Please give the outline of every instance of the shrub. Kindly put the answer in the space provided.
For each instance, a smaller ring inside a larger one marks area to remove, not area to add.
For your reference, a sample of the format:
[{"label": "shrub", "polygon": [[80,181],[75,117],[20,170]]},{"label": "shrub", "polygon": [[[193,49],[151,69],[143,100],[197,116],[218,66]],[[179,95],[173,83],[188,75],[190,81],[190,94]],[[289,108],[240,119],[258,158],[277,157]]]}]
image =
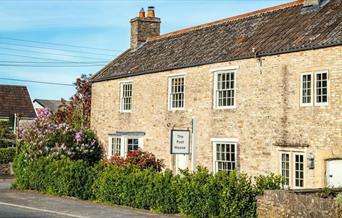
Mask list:
[{"label": "shrub", "polygon": [[23,154],[19,154],[14,163],[14,171],[16,175],[16,180],[13,187],[20,189],[29,189],[36,190],[52,194],[76,197],[82,199],[88,199],[92,197],[91,187],[94,179],[99,171],[99,167],[97,166],[90,168],[86,162],[81,160],[76,161],[72,161],[68,159],[56,160],[45,157],[41,157],[33,161],[27,160]]},{"label": "shrub", "polygon": [[180,181],[180,190],[178,194],[179,208],[181,213],[187,215],[187,216],[202,217],[214,216],[218,214],[217,207],[215,207],[215,202],[217,206],[218,204],[217,189],[210,190],[213,183],[212,181],[214,177],[209,174],[208,170],[204,168],[198,168],[196,172],[192,174],[187,171],[183,172],[183,176]]},{"label": "shrub", "polygon": [[224,188],[220,197],[220,217],[256,217],[256,197],[257,193],[256,193],[252,184],[251,178],[244,174],[238,174],[235,170],[229,174],[228,183]]},{"label": "shrub", "polygon": [[11,130],[10,129],[10,122],[8,121],[0,121],[0,148],[4,148],[11,147],[15,145],[15,136]]},{"label": "shrub", "polygon": [[183,171],[181,175],[174,176],[170,170],[160,172],[152,167],[141,168],[138,164],[131,164],[121,165],[109,163],[100,163],[90,166],[83,160],[72,161],[68,157],[57,160],[51,157],[40,157],[34,160],[27,159],[24,152],[15,157],[14,168],[17,177],[14,187],[20,189],[31,189],[53,194],[70,196],[85,199],[95,199],[100,201],[137,208],[151,209],[163,213],[180,213],[188,217],[256,217],[256,196],[265,189],[276,189],[281,186],[281,179],[274,175],[256,177],[254,186],[252,179],[245,174],[234,171],[229,173],[221,171],[213,175],[205,168],[199,167],[196,172],[191,173],[187,170]]},{"label": "shrub", "polygon": [[196,172],[191,174],[186,171],[180,181],[181,187],[178,194],[179,208],[181,213],[189,217],[255,217],[256,203],[256,194],[250,178],[244,174],[239,174],[234,171],[229,173],[220,171],[214,175],[210,174],[206,168],[198,168]]},{"label": "shrub", "polygon": [[72,128],[66,124],[56,124],[53,119],[51,112],[47,109],[40,112],[38,117],[34,122],[30,128],[22,130],[20,134],[20,152],[23,152],[27,158],[32,160],[43,156],[58,159],[62,159],[66,157],[72,160],[85,160],[92,165],[101,159],[102,151],[94,132],[89,129],[76,129]]},{"label": "shrub", "polygon": [[137,167],[141,169],[152,169],[157,171],[160,172],[164,166],[163,161],[164,160],[157,159],[153,153],[147,152],[137,149],[139,150],[129,151],[126,158],[117,155],[112,157],[108,162],[107,160],[107,164],[113,164],[117,166],[127,166],[132,165]]},{"label": "shrub", "polygon": [[13,162],[16,152],[16,148],[0,148],[0,164],[6,164],[12,162]]},{"label": "shrub", "polygon": [[281,190],[284,184],[284,180],[282,176],[271,173],[270,175],[262,175],[255,177],[255,184],[256,190],[258,194],[262,194],[264,190]]},{"label": "shrub", "polygon": [[172,213],[177,212],[176,194],[173,184],[174,178],[171,171],[166,171],[163,173],[159,173],[154,170],[148,169],[141,170],[141,169],[133,167],[121,167],[114,165],[108,165],[103,171],[99,173],[98,177],[95,181],[93,187],[93,191],[96,198],[97,199],[104,202],[110,202],[114,204],[130,206],[131,207],[149,209],[153,209],[160,212],[167,213]]}]

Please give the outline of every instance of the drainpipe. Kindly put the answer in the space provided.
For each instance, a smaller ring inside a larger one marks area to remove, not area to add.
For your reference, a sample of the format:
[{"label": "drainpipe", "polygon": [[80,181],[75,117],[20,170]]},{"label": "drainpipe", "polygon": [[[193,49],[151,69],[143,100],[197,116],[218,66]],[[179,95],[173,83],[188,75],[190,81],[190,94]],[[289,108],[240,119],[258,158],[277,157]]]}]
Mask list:
[{"label": "drainpipe", "polygon": [[192,154],[191,162],[191,166],[192,172],[195,172],[196,170],[197,165],[196,162],[197,155],[196,152],[197,146],[196,148],[197,142],[197,119],[194,115],[192,118],[192,138],[191,143],[192,141],[191,147],[192,145],[192,149],[191,156]]}]

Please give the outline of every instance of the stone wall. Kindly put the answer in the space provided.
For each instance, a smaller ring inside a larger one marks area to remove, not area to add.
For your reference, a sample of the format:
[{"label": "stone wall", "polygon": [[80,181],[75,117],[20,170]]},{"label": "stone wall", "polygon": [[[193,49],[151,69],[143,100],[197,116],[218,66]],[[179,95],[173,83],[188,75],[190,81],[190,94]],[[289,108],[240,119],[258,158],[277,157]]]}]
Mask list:
[{"label": "stone wall", "polygon": [[338,204],[335,198],[329,197],[324,198],[320,196],[320,193],[314,192],[297,192],[280,190],[278,191],[265,191],[264,195],[258,197],[257,204],[257,213],[258,217],[263,218],[263,217],[268,218],[283,218],[287,217],[306,218],[337,218],[342,217],[342,205]]},{"label": "stone wall", "polygon": [[[216,138],[233,138],[238,140],[238,162],[239,170],[253,176],[272,172],[279,173],[280,169],[279,159],[281,150],[291,150],[295,152],[302,152],[306,155],[313,153],[315,160],[315,169],[309,169],[305,161],[304,183],[306,188],[326,187],[326,159],[342,159],[342,46],[321,49],[248,59],[181,69],[94,83],[92,93],[91,127],[95,130],[106,151],[108,146],[108,134],[118,131],[140,131],[145,132],[144,141],[144,149],[154,153],[157,157],[165,160],[167,168],[175,169],[175,156],[170,154],[170,131],[172,127],[179,128],[190,128],[192,116],[196,116],[198,120],[197,133],[197,164],[213,170],[213,145],[211,139]],[[318,71],[327,70],[329,74],[329,106],[300,107],[300,77],[301,73]],[[236,75],[236,108],[223,110],[213,108],[213,83],[214,75],[212,71],[221,67],[238,67]],[[180,111],[168,111],[168,77],[179,74],[185,74],[185,109]],[[133,85],[132,108],[132,113],[120,113],[120,83],[124,81],[131,81]],[[191,167],[191,156],[188,155],[188,166]],[[294,146],[302,144],[308,145],[308,147]]]}]

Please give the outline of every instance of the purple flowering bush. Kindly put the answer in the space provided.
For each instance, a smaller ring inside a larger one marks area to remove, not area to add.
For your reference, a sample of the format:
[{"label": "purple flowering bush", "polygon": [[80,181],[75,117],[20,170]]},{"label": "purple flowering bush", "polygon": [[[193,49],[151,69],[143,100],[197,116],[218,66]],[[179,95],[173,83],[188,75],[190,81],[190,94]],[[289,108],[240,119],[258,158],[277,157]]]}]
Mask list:
[{"label": "purple flowering bush", "polygon": [[19,141],[21,145],[21,150],[27,159],[32,160],[43,156],[55,159],[62,159],[67,157],[71,160],[84,160],[91,164],[95,163],[101,159],[101,147],[99,144],[93,131],[87,128],[74,128],[67,124],[63,123],[59,123],[55,121],[54,116],[47,108],[43,110],[39,111],[37,119],[33,122],[31,128],[21,129],[19,136],[20,137]]}]

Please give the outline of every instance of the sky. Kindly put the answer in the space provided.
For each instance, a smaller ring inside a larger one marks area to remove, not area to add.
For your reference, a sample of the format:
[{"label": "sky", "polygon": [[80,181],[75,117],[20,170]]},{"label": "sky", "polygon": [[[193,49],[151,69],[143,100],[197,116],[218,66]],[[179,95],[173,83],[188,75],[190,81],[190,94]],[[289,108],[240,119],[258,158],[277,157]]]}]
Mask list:
[{"label": "sky", "polygon": [[8,80],[4,79],[14,79],[49,82],[67,84],[72,84],[81,74],[94,74],[110,61],[129,47],[130,35],[130,19],[136,17],[140,9],[155,6],[156,16],[161,18],[161,34],[252,11],[284,3],[292,0],[149,0],[0,0],[0,84],[24,85],[28,87],[32,99],[69,99],[75,92],[74,86],[45,84]]}]

